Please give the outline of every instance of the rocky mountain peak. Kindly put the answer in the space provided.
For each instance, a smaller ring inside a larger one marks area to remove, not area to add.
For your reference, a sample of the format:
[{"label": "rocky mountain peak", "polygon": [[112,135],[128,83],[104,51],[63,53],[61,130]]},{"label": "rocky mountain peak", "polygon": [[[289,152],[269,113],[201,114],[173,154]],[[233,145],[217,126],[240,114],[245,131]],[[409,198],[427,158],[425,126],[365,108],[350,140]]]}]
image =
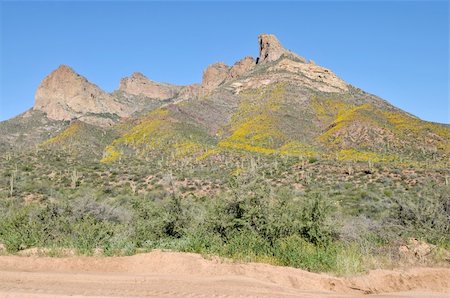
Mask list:
[{"label": "rocky mountain peak", "polygon": [[[46,113],[48,118],[56,120],[70,120],[83,117],[87,114],[115,114],[118,116],[125,116],[124,108],[109,94],[100,89],[98,86],[90,82],[84,77],[77,73],[70,67],[66,65],[61,65],[42,80],[35,94],[35,104],[33,109]],[[96,120],[86,120],[101,125],[106,125],[111,123],[100,123]]]},{"label": "rocky mountain peak", "polygon": [[70,66],[62,64],[58,68],[53,71],[46,77],[44,79],[41,84],[44,87],[54,87],[56,88],[58,84],[62,84],[67,85],[67,83],[71,83],[71,84],[87,82],[87,80],[83,77],[74,71]]},{"label": "rocky mountain peak", "polygon": [[143,95],[150,98],[163,100],[175,97],[181,89],[181,87],[173,85],[155,82],[149,79],[140,72],[135,72],[129,77],[123,78],[120,82],[119,90],[132,95]]},{"label": "rocky mountain peak", "polygon": [[140,72],[133,72],[131,76],[131,78],[136,79],[143,79],[150,80],[147,77]]},{"label": "rocky mountain peak", "polygon": [[63,64],[61,64],[58,68],[51,73],[51,75],[56,76],[65,76],[70,75],[79,76],[70,66]]},{"label": "rocky mountain peak", "polygon": [[271,34],[261,34],[258,36],[259,44],[259,56],[257,60],[257,64],[262,64],[264,63],[278,60],[283,54],[289,56],[293,57],[303,62],[306,62],[306,60],[299,56],[284,48],[279,41],[275,35]]}]

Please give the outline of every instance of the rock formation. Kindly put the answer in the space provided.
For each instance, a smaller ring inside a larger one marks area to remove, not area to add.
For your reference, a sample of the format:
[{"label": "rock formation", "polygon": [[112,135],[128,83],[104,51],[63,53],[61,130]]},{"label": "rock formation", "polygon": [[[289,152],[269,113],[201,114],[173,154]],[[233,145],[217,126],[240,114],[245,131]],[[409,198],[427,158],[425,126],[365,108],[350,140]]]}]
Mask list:
[{"label": "rock formation", "polygon": [[155,81],[150,80],[142,74],[138,72],[134,72],[130,77],[123,78],[120,82],[119,90],[133,95],[143,95],[150,98],[162,100],[173,98],[179,93],[182,87],[168,84],[153,82]]},{"label": "rock formation", "polygon": [[255,59],[253,57],[247,56],[242,59],[234,64],[232,68],[230,69],[229,73],[229,77],[234,78],[240,77],[240,76],[244,75],[250,71],[255,67],[256,63]]},{"label": "rock formation", "polygon": [[117,101],[109,94],[103,91],[97,86],[91,83],[85,78],[77,73],[71,68],[65,65],[62,65],[43,80],[36,91],[34,110],[39,110],[46,113],[48,118],[56,120],[71,120],[77,118],[88,117],[87,122],[103,125],[111,124],[104,121],[99,122],[92,118],[92,114],[114,114],[119,117],[123,117],[129,114],[127,107]]},{"label": "rock formation", "polygon": [[238,78],[250,72],[256,66],[256,62],[254,58],[247,56],[242,59],[234,64],[231,68],[222,62],[215,63],[208,66],[204,72],[201,87],[199,94],[203,95],[215,89],[221,85],[232,79]]},{"label": "rock formation", "polygon": [[[330,71],[312,63],[306,63],[305,59],[296,55],[283,47],[275,36],[271,34],[260,34],[259,39],[259,56],[256,60],[248,56],[235,63],[231,68],[222,62],[209,65],[204,71],[202,83],[185,86],[179,86],[155,82],[138,72],[133,73],[130,77],[123,78],[120,82],[119,92],[115,92],[111,94],[105,92],[69,67],[62,65],[43,80],[36,92],[34,110],[45,112],[48,118],[56,120],[66,120],[79,119],[88,123],[104,126],[109,125],[123,117],[127,117],[134,113],[154,104],[150,100],[164,100],[173,99],[177,101],[197,98],[207,95],[221,86],[233,82],[229,85],[236,94],[247,88],[251,89],[281,81],[295,82],[309,88],[325,92],[344,92],[348,90],[347,84]],[[262,71],[253,72],[254,68]]]},{"label": "rock formation", "polygon": [[[275,36],[271,34],[261,34],[259,37],[259,47],[260,53],[255,63],[251,57],[247,57],[235,64],[230,71],[230,77],[237,78],[229,84],[236,94],[246,89],[255,89],[275,83],[280,82],[294,83],[305,87],[309,89],[325,92],[339,93],[348,91],[348,84],[333,73],[327,69],[317,65],[313,62],[309,63],[303,58],[291,52],[283,47]],[[258,68],[258,71],[251,71]]]},{"label": "rock formation", "polygon": [[307,62],[305,59],[291,52],[283,47],[278,40],[275,35],[269,34],[261,34],[258,36],[259,42],[259,56],[257,60],[257,64],[263,64],[269,62],[278,60],[282,55],[290,56],[303,62]]},{"label": "rock formation", "polygon": [[229,71],[229,67],[225,64],[223,62],[219,62],[208,66],[206,70],[204,71],[202,83],[202,87],[205,91],[209,91],[214,89],[224,82],[227,79]]}]

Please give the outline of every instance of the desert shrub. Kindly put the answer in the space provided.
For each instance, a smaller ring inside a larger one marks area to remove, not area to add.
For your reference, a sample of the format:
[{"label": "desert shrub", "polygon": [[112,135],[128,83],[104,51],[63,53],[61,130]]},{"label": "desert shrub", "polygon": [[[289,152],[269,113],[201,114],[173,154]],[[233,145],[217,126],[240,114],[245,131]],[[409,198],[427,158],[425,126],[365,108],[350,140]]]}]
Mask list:
[{"label": "desert shrub", "polygon": [[388,228],[394,233],[404,236],[409,236],[424,239],[432,243],[450,243],[450,196],[448,190],[448,186],[440,187],[434,186],[423,186],[419,189],[415,189],[416,193],[406,193],[393,197],[393,204],[390,209],[390,213],[386,219]]},{"label": "desert shrub", "polygon": [[195,228],[193,228],[184,236],[188,240],[182,250],[186,252],[191,252],[205,254],[214,254],[223,255],[223,248],[224,242],[220,235],[216,233],[211,233],[204,225],[200,225]]},{"label": "desert shrub", "polygon": [[348,243],[337,242],[334,244],[336,247],[336,252],[335,263],[333,263],[334,267],[332,270],[334,272],[341,275],[346,275],[358,273],[365,271],[368,267],[366,263],[372,255],[359,243],[354,242]]},{"label": "desert shrub", "polygon": [[131,201],[133,212],[133,220],[132,218],[134,233],[134,238],[136,242],[139,246],[143,246],[146,242],[155,240],[164,236],[163,231],[163,223],[161,220],[157,220],[159,217],[159,211],[158,207],[154,201],[149,199],[133,199],[132,203]]},{"label": "desert shrub", "polygon": [[229,236],[223,247],[219,253],[223,255],[237,259],[243,260],[254,261],[262,257],[266,257],[273,256],[273,248],[269,242],[260,235],[254,231],[250,230],[246,230],[237,232]]},{"label": "desert shrub", "polygon": [[124,208],[118,204],[104,200],[97,200],[90,195],[84,195],[83,197],[79,197],[75,199],[70,202],[71,216],[75,219],[79,219],[84,217],[89,216],[99,221],[108,221],[118,223],[129,222],[130,217],[129,211]]},{"label": "desert shrub", "polygon": [[[330,212],[330,208],[321,197],[316,194],[300,197],[287,190],[273,193],[263,185],[256,183],[246,185],[242,185],[233,192],[212,199],[197,203],[198,208],[194,216],[190,217],[191,222],[195,217],[196,223],[183,232],[183,238],[188,240],[182,243],[186,246],[181,250],[209,254],[217,254],[222,256],[245,260],[272,260],[271,262],[289,265],[296,264],[300,266],[307,264],[307,260],[297,261],[288,257],[288,250],[294,249],[286,239],[296,239],[307,248],[318,252],[307,256],[315,259],[304,269],[319,270],[319,268],[335,268],[329,260],[334,251],[326,248],[333,244],[334,231],[327,222]],[[165,237],[174,236],[167,232]]]},{"label": "desert shrub", "polygon": [[153,242],[163,238],[181,238],[186,234],[193,222],[194,214],[199,212],[195,209],[197,205],[195,202],[187,199],[183,200],[176,195],[168,195],[160,200],[144,199],[133,199],[132,206],[134,213],[133,224],[135,231],[134,237],[136,242],[140,245],[144,245],[144,243]]},{"label": "desert shrub", "polygon": [[169,199],[164,201],[160,209],[161,210],[160,215],[162,218],[162,230],[165,236],[176,238],[181,238],[184,234],[185,226],[189,224],[189,216],[186,211],[187,208],[182,208],[188,206],[182,206],[181,199],[179,196],[173,195]]},{"label": "desert shrub", "polygon": [[69,243],[80,253],[89,255],[93,253],[96,248],[103,248],[108,246],[115,232],[116,228],[113,223],[104,221],[100,221],[96,219],[89,215],[88,215],[82,219],[77,221],[72,225]]},{"label": "desert shrub", "polygon": [[301,236],[302,236],[310,242],[317,245],[326,245],[331,242],[334,232],[331,227],[327,222],[327,218],[330,214],[330,206],[325,202],[320,194],[312,194],[312,197],[309,197],[306,201],[302,211],[302,227],[300,231]]},{"label": "desert shrub", "polygon": [[129,224],[125,225],[116,226],[114,232],[108,239],[103,248],[104,255],[111,256],[132,255],[136,253],[138,247],[135,241],[132,227]]},{"label": "desert shrub", "polygon": [[312,163],[316,163],[318,160],[318,158],[316,157],[310,157],[308,160],[308,162],[312,164]]},{"label": "desert shrub", "polygon": [[21,249],[37,245],[39,242],[39,236],[36,232],[33,222],[29,215],[29,208],[15,208],[10,210],[5,214],[1,217],[0,226],[0,238],[2,243],[6,246],[7,250],[11,252],[15,252]]},{"label": "desert shrub", "polygon": [[19,250],[35,246],[40,247],[47,247],[54,246],[75,248],[82,254],[91,254],[95,248],[108,246],[108,242],[120,225],[116,222],[105,218],[106,214],[97,213],[93,215],[88,212],[82,214],[69,203],[48,203],[47,205],[41,206],[36,204],[32,204],[27,206],[18,205],[10,206],[8,212],[0,217],[0,242],[4,243],[10,252],[15,252]]},{"label": "desert shrub", "polygon": [[314,244],[297,235],[293,235],[288,237],[279,239],[276,243],[274,251],[274,256],[279,260],[280,264],[287,266],[291,266],[305,269],[313,271],[330,271],[336,267],[336,249],[333,245],[321,246],[314,245]]}]

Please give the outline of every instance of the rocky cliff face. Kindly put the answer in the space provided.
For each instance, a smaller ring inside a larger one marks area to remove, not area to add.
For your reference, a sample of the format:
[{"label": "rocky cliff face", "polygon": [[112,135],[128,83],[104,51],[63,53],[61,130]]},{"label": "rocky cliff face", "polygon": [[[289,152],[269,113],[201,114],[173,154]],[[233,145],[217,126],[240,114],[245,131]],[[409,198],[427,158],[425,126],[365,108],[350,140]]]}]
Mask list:
[{"label": "rocky cliff face", "polygon": [[210,91],[214,89],[220,85],[228,78],[229,68],[227,65],[222,62],[218,62],[207,67],[203,75],[202,86],[205,91]]},{"label": "rocky cliff face", "polygon": [[209,93],[214,90],[218,87],[232,80],[243,76],[249,73],[254,69],[256,65],[256,60],[248,56],[236,62],[231,68],[222,62],[215,63],[208,66],[205,70],[203,74],[203,78],[199,94],[204,95]]},{"label": "rocky cliff face", "polygon": [[248,73],[252,70],[253,70],[256,64],[255,58],[248,56],[242,59],[234,64],[232,68],[230,69],[229,73],[229,77],[232,78],[237,78],[242,76]]},{"label": "rocky cliff face", "polygon": [[259,56],[257,60],[257,64],[262,64],[278,60],[282,55],[288,56],[301,61],[302,62],[307,62],[304,58],[299,56],[284,48],[278,40],[275,35],[269,34],[262,34],[258,36],[259,42]]},{"label": "rocky cliff face", "polygon": [[231,77],[235,80],[229,84],[236,94],[245,90],[258,88],[270,85],[276,83],[285,83],[296,84],[305,88],[321,92],[336,93],[348,92],[348,87],[347,83],[338,77],[331,71],[312,62],[308,63],[305,58],[299,56],[284,48],[273,34],[262,34],[258,36],[259,44],[259,56],[256,61],[249,57],[245,58],[234,65],[229,72]]},{"label": "rocky cliff face", "polygon": [[54,120],[65,120],[80,119],[90,123],[101,125],[106,125],[111,124],[112,120],[107,118],[100,119],[100,117],[92,117],[92,114],[115,115],[118,117],[125,117],[130,114],[130,108],[123,104],[115,100],[115,98],[87,80],[86,78],[78,74],[71,68],[65,65],[62,65],[43,80],[36,91],[34,110],[38,110],[46,113],[47,117]]},{"label": "rocky cliff face", "polygon": [[138,72],[134,72],[130,77],[123,78],[120,82],[119,90],[133,95],[142,95],[151,98],[155,99],[164,100],[176,97],[182,88],[181,86],[177,86],[168,84],[158,83],[150,80],[142,74]]}]

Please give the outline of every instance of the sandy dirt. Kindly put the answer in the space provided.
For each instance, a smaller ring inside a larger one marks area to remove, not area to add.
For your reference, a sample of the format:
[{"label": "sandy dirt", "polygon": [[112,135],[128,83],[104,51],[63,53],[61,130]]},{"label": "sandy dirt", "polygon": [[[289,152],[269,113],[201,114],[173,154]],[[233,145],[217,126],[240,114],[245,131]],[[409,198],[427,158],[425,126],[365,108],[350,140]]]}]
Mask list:
[{"label": "sandy dirt", "polygon": [[214,259],[206,259],[196,254],[155,251],[128,257],[68,257],[64,258],[7,256],[0,256],[0,297],[81,297],[85,296],[94,297],[356,297],[369,295],[369,297],[450,297],[450,269],[438,268],[418,268],[394,271],[384,270],[375,270],[366,275],[355,277],[339,278],[324,274],[318,274],[292,268],[252,263],[235,263]]}]

